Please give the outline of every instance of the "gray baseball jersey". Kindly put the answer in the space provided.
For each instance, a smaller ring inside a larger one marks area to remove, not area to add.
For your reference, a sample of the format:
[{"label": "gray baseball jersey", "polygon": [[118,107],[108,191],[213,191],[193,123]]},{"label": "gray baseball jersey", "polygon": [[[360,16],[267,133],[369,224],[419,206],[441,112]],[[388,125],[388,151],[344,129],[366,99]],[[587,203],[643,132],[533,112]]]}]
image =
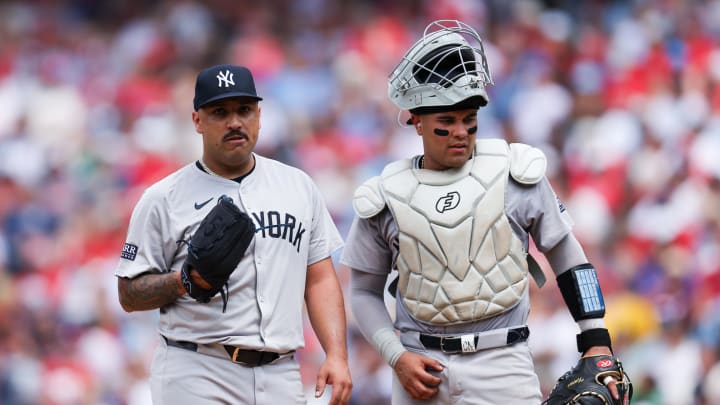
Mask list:
[{"label": "gray baseball jersey", "polygon": [[222,313],[222,300],[218,293],[209,304],[199,304],[187,294],[160,310],[159,333],[170,339],[205,344],[217,343],[267,351],[284,352],[304,347],[303,326],[304,289],[307,266],[328,257],[342,246],[342,240],[319,192],[310,177],[300,170],[254,153],[256,165],[252,172],[238,182],[205,173],[193,163],[182,168],[147,189],[133,211],[121,260],[115,272],[115,276],[132,278],[147,272],[179,271],[187,254],[187,247],[177,241],[188,240],[220,196],[224,194],[232,198],[236,204],[252,218],[256,226],[255,238],[229,280],[227,311]]},{"label": "gray baseball jersey", "polygon": [[[524,244],[526,252],[529,246],[529,236],[531,236],[538,249],[543,252],[553,247],[571,231],[572,221],[564,207],[560,202],[547,179],[543,178],[540,182],[534,185],[522,185],[510,179],[506,188],[505,209],[513,231]],[[375,216],[367,219],[356,218],[351,227],[341,259],[342,263],[354,269],[375,274],[389,274],[395,267],[395,261],[398,256],[398,226],[387,208]],[[529,297],[526,293],[517,306],[495,317],[476,322],[445,326],[432,325],[420,322],[411,317],[401,300],[397,300],[395,327],[402,331],[414,331],[433,334],[457,334],[479,332],[526,324],[529,311]]]}]

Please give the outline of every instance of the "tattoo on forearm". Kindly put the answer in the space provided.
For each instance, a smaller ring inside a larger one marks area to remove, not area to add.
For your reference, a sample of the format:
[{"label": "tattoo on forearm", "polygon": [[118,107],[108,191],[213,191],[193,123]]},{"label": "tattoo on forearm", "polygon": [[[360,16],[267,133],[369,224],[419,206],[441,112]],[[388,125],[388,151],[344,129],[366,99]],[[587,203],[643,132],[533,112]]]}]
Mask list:
[{"label": "tattoo on forearm", "polygon": [[121,295],[124,300],[124,306],[132,308],[134,310],[146,310],[159,308],[175,301],[180,295],[178,288],[177,282],[173,273],[165,273],[163,274],[148,274],[129,280],[123,280],[124,286]]}]

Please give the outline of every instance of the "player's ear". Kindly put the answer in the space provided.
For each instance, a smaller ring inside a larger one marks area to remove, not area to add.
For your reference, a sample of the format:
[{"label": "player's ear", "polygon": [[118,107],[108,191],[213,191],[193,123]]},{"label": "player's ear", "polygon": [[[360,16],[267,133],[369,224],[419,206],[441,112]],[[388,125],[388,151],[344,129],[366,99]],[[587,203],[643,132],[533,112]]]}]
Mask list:
[{"label": "player's ear", "polygon": [[198,134],[202,134],[200,127],[200,119],[198,111],[193,111],[192,114],[192,120],[195,127],[195,129]]},{"label": "player's ear", "polygon": [[415,129],[418,135],[422,135],[422,124],[419,117],[416,115],[412,115],[411,118],[411,122]]}]

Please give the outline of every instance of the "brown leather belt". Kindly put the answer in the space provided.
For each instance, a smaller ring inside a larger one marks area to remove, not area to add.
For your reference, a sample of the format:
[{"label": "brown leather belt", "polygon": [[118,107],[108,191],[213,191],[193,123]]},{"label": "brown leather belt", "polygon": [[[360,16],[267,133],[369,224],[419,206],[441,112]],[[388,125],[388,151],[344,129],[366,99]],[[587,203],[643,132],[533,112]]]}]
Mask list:
[{"label": "brown leather belt", "polygon": [[231,361],[249,367],[256,367],[271,363],[280,358],[280,354],[273,352],[251,350],[241,349],[237,347],[226,345],[223,346],[231,358]]},{"label": "brown leather belt", "polygon": [[[287,357],[293,353],[293,351],[281,354],[273,352],[243,349],[234,346],[226,345],[222,345],[230,357],[231,361],[246,367],[257,367],[271,363],[283,357]],[[168,346],[170,346],[196,352],[198,351],[198,344],[186,341],[177,341],[169,339],[163,336]]]}]

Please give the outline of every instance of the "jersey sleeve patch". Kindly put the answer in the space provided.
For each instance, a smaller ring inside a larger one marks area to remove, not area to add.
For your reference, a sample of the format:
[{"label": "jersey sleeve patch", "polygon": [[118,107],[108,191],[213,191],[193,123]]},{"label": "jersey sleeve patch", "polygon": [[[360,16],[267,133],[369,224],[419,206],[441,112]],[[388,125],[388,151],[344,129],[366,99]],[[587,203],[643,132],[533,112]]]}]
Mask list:
[{"label": "jersey sleeve patch", "polygon": [[566,212],[566,208],[564,204],[560,199],[560,198],[556,196],[556,199],[560,213],[564,213]]},{"label": "jersey sleeve patch", "polygon": [[127,260],[134,261],[137,255],[137,253],[138,249],[136,245],[129,243],[125,243],[122,250],[120,257]]}]

